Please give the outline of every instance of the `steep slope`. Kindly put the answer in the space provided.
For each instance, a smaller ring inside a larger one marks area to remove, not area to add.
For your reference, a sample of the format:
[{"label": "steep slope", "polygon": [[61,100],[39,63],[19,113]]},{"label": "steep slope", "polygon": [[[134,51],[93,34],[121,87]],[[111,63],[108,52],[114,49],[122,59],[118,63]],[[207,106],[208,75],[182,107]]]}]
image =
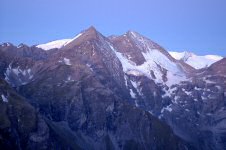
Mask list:
[{"label": "steep slope", "polygon": [[213,64],[207,69],[209,74],[213,74],[222,75],[222,76],[226,75],[226,68],[225,70],[226,62],[226,58],[224,58],[219,61]]},{"label": "steep slope", "polygon": [[[225,59],[223,59],[215,63],[208,68],[203,69],[196,73],[190,80],[178,85],[174,86],[170,91],[170,98],[173,103],[167,107],[167,111],[164,110],[162,116],[169,123],[176,133],[182,137],[199,145],[199,149],[226,149],[226,140],[225,136],[226,128],[225,123],[226,107],[225,103],[226,99],[226,81],[225,70],[226,72],[225,63]],[[189,128],[189,131],[185,130]]]},{"label": "steep slope", "polygon": [[0,78],[0,96],[1,94],[0,101],[0,149],[33,149],[37,147],[40,149],[45,149],[48,142],[51,143],[49,132],[49,130],[46,124],[42,118],[38,114],[35,110],[26,100],[26,99],[17,94],[4,80]]},{"label": "steep slope", "polygon": [[183,68],[179,66],[178,62],[171,57],[167,51],[166,51],[161,47],[157,44],[142,36],[135,32],[131,31],[130,31],[125,34],[121,36],[112,38],[111,40],[115,47],[116,47],[115,51],[117,51],[117,54],[122,63],[124,72],[128,74],[140,75],[144,75],[153,80],[157,83],[160,83],[165,84],[170,87],[172,84],[176,84],[181,81],[186,80],[186,72]]},{"label": "steep slope", "polygon": [[173,51],[169,52],[172,56],[173,57],[178,60],[181,60],[188,64],[197,69],[199,69],[207,67],[216,62],[222,59],[223,57],[215,55],[210,55],[200,56],[196,55],[193,53],[185,51],[186,52],[171,52]]}]

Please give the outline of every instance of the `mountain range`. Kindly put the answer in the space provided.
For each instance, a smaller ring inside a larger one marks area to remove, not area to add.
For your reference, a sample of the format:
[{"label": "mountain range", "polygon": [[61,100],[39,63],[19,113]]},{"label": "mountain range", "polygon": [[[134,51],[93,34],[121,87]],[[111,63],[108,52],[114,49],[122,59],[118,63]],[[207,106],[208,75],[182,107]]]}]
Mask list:
[{"label": "mountain range", "polygon": [[[217,55],[209,55],[199,56],[191,52],[187,51],[181,52],[169,51],[170,55],[173,57],[178,60],[182,60],[189,65],[196,69],[201,69],[207,67],[208,67],[212,64],[222,59],[224,57]],[[71,41],[73,40],[71,39],[63,39],[61,40],[57,40],[49,42],[44,44],[40,44],[35,47],[42,48],[44,50],[50,50],[55,48],[59,48],[58,49],[64,46]]]},{"label": "mountain range", "polygon": [[[216,56],[212,57],[197,56],[193,54],[169,52],[156,43],[136,32],[129,31],[122,35],[106,37],[97,31],[93,26],[76,35],[73,39],[67,39],[55,41],[45,44],[30,46],[23,44],[17,46],[7,43],[0,45],[0,93],[1,97],[0,106],[0,149],[126,149],[143,149],[147,150],[173,149],[183,150],[192,149],[208,150],[217,149],[222,150],[226,148],[226,58]],[[214,61],[205,61],[209,59]]]}]

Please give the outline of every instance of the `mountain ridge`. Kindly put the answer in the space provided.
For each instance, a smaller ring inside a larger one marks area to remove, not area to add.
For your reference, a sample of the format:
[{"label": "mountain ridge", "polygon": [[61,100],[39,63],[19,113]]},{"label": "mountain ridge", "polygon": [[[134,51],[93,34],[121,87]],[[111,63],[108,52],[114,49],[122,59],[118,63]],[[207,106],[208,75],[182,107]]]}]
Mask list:
[{"label": "mountain ridge", "polygon": [[[221,60],[224,57],[217,55],[210,55],[210,54],[202,56],[194,54],[194,53],[186,51],[182,52],[170,51],[168,51],[171,56],[177,60],[181,60],[185,62],[187,64],[195,68],[196,69],[201,69],[209,66],[217,61]],[[47,44],[42,44],[35,46],[41,48],[42,48],[45,50],[50,50],[56,48],[61,48],[72,41],[74,39],[65,39],[61,40],[58,40],[46,43]],[[120,36],[128,36],[138,34],[138,33],[132,30],[129,30],[124,34]],[[107,37],[111,40],[115,40],[114,39],[119,36],[113,35],[115,36],[111,36]],[[157,46],[158,46],[159,49],[164,49],[158,45],[154,42],[152,43]],[[90,29],[97,30],[93,27],[90,27]],[[79,33],[82,34],[82,33],[83,32]],[[76,35],[79,36],[79,35],[80,34]]]}]

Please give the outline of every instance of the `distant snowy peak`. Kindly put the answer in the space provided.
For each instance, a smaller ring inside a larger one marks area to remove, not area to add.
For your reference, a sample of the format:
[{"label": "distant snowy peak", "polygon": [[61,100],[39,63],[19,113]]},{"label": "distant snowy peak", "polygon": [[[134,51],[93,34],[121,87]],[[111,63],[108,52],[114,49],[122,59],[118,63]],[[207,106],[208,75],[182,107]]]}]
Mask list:
[{"label": "distant snowy peak", "polygon": [[1,43],[0,46],[3,47],[7,47],[12,46],[14,45],[8,42],[6,43]]},{"label": "distant snowy peak", "polygon": [[56,48],[60,48],[66,44],[67,42],[71,40],[72,39],[64,39],[62,40],[58,40],[50,42],[43,44],[38,45],[35,47],[41,48],[45,50],[48,50]]},{"label": "distant snowy peak", "polygon": [[216,62],[222,59],[223,57],[216,55],[210,55],[200,56],[196,55],[193,53],[185,51],[186,52],[176,52],[170,51],[172,52],[168,52],[172,55],[171,56],[178,60],[183,60],[184,62],[197,69],[199,69],[207,67]]},{"label": "distant snowy peak", "polygon": [[195,56],[195,54],[190,52],[185,51],[183,52],[179,53],[181,52],[169,52],[175,59],[180,60],[187,61],[190,57]]},{"label": "distant snowy peak", "polygon": [[65,46],[71,42],[76,39],[80,36],[81,36],[81,33],[77,35],[77,36],[72,39],[67,39],[57,40],[43,44],[38,45],[35,47],[41,48],[45,50],[51,50],[49,49],[59,48],[57,49],[61,48]]}]

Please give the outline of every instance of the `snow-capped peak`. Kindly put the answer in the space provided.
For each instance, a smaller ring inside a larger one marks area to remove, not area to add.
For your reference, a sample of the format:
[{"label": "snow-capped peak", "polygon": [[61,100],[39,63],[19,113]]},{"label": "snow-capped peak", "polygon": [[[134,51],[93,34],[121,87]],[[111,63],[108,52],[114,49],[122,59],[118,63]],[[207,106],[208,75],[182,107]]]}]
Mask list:
[{"label": "snow-capped peak", "polygon": [[58,48],[58,49],[63,47],[70,43],[71,42],[76,39],[80,36],[81,36],[82,33],[79,34],[75,36],[75,37],[71,39],[67,39],[57,40],[43,44],[38,45],[35,47],[41,48],[45,50],[50,50],[51,49]]},{"label": "snow-capped peak", "polygon": [[198,69],[204,68],[209,66],[217,61],[221,60],[223,58],[222,56],[214,55],[210,55],[200,56],[196,55],[193,53],[187,51],[181,52],[176,52],[170,51],[172,52],[168,52],[172,55],[171,56],[178,60],[182,60],[186,63],[195,68]]}]

